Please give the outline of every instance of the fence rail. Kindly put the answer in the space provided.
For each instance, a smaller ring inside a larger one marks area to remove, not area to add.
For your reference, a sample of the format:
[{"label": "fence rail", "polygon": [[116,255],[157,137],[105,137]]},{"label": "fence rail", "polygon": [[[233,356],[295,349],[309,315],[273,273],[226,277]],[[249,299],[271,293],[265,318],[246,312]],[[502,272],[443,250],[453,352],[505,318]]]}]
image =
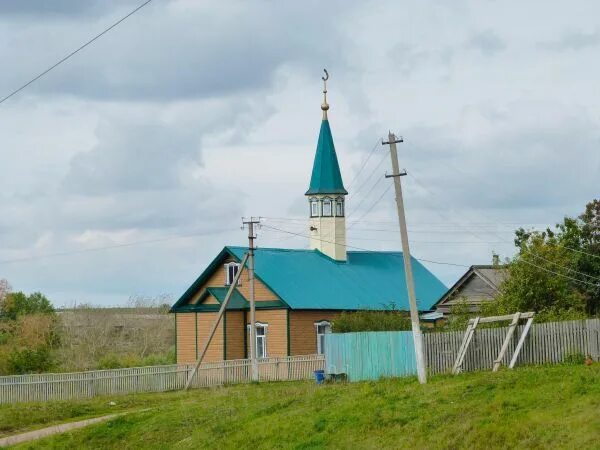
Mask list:
[{"label": "fence rail", "polygon": [[[65,400],[106,395],[182,390],[193,365],[170,365],[73,373],[39,374],[0,377],[0,404],[34,401]],[[579,353],[600,360],[600,319],[536,324],[532,326],[516,364],[524,365],[562,362],[568,354]],[[307,355],[264,359],[259,361],[259,381],[278,381],[307,379],[313,376],[313,371],[325,367],[324,355]],[[250,360],[233,360],[201,364],[190,386],[197,388],[250,382]],[[494,360],[497,356],[507,331],[505,327],[501,328],[477,329],[463,363],[463,371],[490,370]],[[451,370],[464,333],[457,332],[425,333],[424,338],[425,356],[429,372],[433,374],[447,372]],[[411,373],[410,357],[403,353],[412,343],[403,341],[404,350],[390,340],[388,355],[383,355],[370,349],[363,357],[376,358],[375,367],[384,375],[397,375],[398,370],[406,374]],[[507,366],[524,326],[520,326],[516,331],[502,364]],[[405,368],[388,361],[392,355],[404,354]],[[381,358],[387,358],[384,365]]]},{"label": "fence rail", "polygon": [[[102,395],[141,393],[170,391],[183,389],[188,376],[194,365],[167,365],[159,366],[80,372],[74,373],[38,374],[0,377],[0,404],[9,403],[87,398]],[[325,358],[321,355],[307,355],[264,359],[259,360],[259,381],[280,381],[308,379],[313,376],[313,371],[323,368]],[[219,362],[201,364],[190,386],[197,388],[250,382],[251,377],[249,360],[232,360]]]},{"label": "fence rail", "polygon": [[[555,363],[562,362],[567,355],[576,353],[590,356],[596,361],[600,359],[600,319],[590,319],[586,320],[533,324],[517,360],[517,365],[526,365]],[[462,367],[462,371],[486,370],[491,369],[494,361],[497,357],[509,327],[497,328],[477,329],[468,350]],[[463,330],[454,332],[426,333],[424,337],[425,358],[429,372],[433,374],[447,372],[451,370],[464,335]],[[523,324],[517,328],[502,362],[502,366],[508,366],[516,345],[524,327]]]}]

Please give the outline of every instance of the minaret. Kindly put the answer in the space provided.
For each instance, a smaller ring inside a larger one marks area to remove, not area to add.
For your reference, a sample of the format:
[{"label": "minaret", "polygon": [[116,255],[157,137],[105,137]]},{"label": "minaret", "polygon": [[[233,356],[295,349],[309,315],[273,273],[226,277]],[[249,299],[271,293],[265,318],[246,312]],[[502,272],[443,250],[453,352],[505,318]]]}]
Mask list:
[{"label": "minaret", "polygon": [[329,77],[327,70],[322,78],[324,85],[324,100],[321,106],[323,114],[309,189],[305,194],[309,201],[309,208],[310,248],[319,250],[324,254],[338,261],[346,261],[346,234],[345,211],[345,197],[348,193],[344,188],[327,114],[329,107],[327,100],[327,81]]}]

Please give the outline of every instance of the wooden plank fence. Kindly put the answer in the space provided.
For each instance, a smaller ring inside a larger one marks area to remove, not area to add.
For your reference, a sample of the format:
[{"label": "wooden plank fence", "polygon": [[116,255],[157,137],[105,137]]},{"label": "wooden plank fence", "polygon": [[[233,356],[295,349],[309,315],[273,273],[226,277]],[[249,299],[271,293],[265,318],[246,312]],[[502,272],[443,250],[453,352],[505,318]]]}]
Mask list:
[{"label": "wooden plank fence", "polygon": [[[562,362],[567,355],[577,353],[590,356],[596,361],[600,360],[600,319],[589,319],[587,320],[543,323],[532,325],[519,356],[517,360],[517,365],[529,365],[555,363]],[[468,350],[462,367],[462,371],[491,370],[495,359],[497,357],[509,327],[477,329]],[[432,374],[449,372],[452,368],[464,335],[464,330],[453,332],[433,332],[424,334],[425,355],[428,371]],[[519,338],[525,326],[520,324],[517,328],[502,362],[503,367],[508,366]]]},{"label": "wooden plank fence", "polygon": [[[193,365],[167,365],[157,366],[69,373],[37,374],[0,377],[0,404],[9,403],[90,398],[94,396],[171,391],[183,389]],[[313,377],[313,371],[324,367],[324,355],[306,355],[263,359],[259,361],[259,381],[280,381],[308,379]],[[192,387],[198,388],[250,382],[250,360],[229,360],[220,362],[201,364],[192,382]]]}]

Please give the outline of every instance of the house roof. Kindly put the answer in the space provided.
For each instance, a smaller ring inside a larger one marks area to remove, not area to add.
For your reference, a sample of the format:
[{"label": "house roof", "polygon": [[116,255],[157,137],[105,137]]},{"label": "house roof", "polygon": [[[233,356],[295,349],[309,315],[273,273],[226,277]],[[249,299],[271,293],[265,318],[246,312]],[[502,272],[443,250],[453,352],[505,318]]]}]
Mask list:
[{"label": "house roof", "polygon": [[479,277],[493,289],[493,290],[498,291],[500,284],[507,278],[506,265],[472,265],[456,282],[452,287],[445,292],[435,304],[434,308],[444,303],[473,276]]},{"label": "house roof", "polygon": [[432,312],[427,313],[420,315],[420,319],[424,321],[435,321],[443,318],[444,314],[440,312],[434,311]]},{"label": "house roof", "polygon": [[344,187],[337,157],[330,127],[328,119],[322,120],[309,188],[305,195],[324,194],[348,194]]},{"label": "house roof", "polygon": [[[380,252],[350,251],[347,255],[347,261],[336,261],[316,250],[260,248],[255,250],[255,276],[272,290],[281,300],[282,306],[294,309],[328,309],[332,310],[387,309],[393,304],[396,309],[409,310],[409,306],[403,264],[402,252]],[[412,260],[418,310],[429,310],[438,298],[446,291],[446,287],[414,257]],[[231,256],[241,262],[247,247],[226,247],[176,303],[172,310],[176,310],[186,304],[226,257]]]},{"label": "house roof", "polygon": [[[208,287],[195,304],[188,304],[177,307],[175,312],[189,312],[212,311],[218,311],[226,296],[229,287]],[[249,302],[237,288],[235,288],[232,294],[232,296],[227,306],[227,310],[245,310],[249,309]],[[285,304],[279,300],[273,301],[262,301],[256,302],[256,308],[259,309],[280,308],[285,307]],[[204,304],[201,302],[209,296],[212,296],[217,300],[218,304]]]}]

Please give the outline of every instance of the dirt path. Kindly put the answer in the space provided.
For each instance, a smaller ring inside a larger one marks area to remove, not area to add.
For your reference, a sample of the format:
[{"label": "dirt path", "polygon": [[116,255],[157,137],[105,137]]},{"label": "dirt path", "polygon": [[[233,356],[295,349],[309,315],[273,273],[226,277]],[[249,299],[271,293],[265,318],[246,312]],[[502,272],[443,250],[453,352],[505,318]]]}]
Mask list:
[{"label": "dirt path", "polygon": [[93,424],[102,422],[127,414],[127,412],[121,413],[107,415],[75,422],[71,422],[52,426],[45,428],[19,434],[0,438],[0,447],[18,444],[69,431],[85,427]]}]

